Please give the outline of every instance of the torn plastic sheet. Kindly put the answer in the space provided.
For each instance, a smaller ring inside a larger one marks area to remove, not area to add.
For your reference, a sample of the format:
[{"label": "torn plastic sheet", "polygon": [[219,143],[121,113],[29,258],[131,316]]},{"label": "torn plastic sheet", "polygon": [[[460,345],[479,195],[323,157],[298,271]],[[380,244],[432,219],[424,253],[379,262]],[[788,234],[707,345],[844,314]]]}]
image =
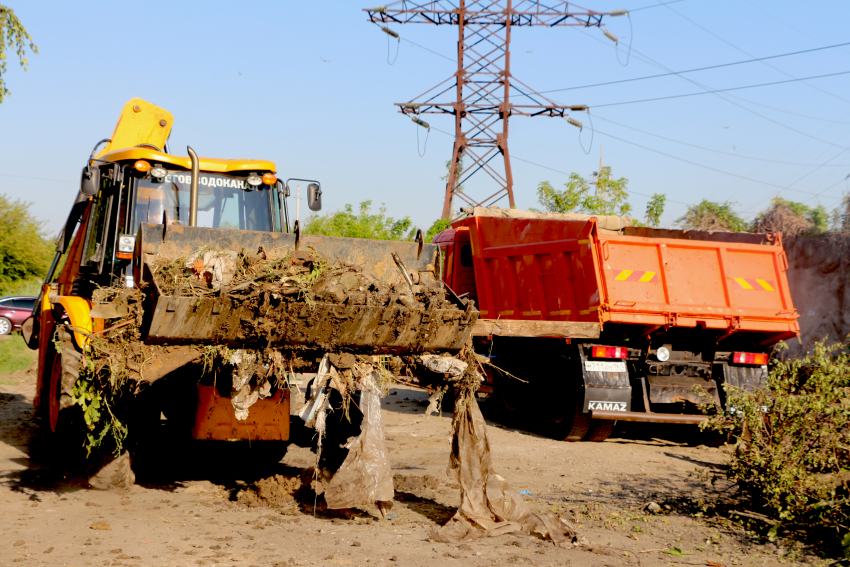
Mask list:
[{"label": "torn plastic sheet", "polygon": [[258,400],[268,398],[271,394],[271,384],[266,378],[252,379],[269,373],[270,366],[256,350],[238,349],[233,352],[230,361],[234,368],[232,376],[231,391],[231,402],[237,420],[244,421],[249,417],[249,408],[255,404]]},{"label": "torn plastic sheet", "polygon": [[[336,370],[330,363],[326,353],[320,362],[317,374],[313,381],[311,389],[307,394],[308,398],[304,405],[298,413],[299,417],[305,422],[305,426],[316,429],[317,419],[321,418],[320,421],[324,425],[324,414],[330,407],[327,389],[327,384],[331,378],[331,372],[336,373]],[[324,433],[324,427],[318,433]]]},{"label": "torn plastic sheet", "polygon": [[380,373],[368,365],[363,365],[361,377],[359,381],[360,395],[360,408],[363,413],[360,435],[349,439],[345,446],[349,451],[340,467],[334,474],[325,492],[325,499],[329,508],[334,509],[357,507],[376,503],[383,516],[391,508],[394,495],[393,479],[385,443],[381,410]]},{"label": "torn plastic sheet", "polygon": [[185,263],[185,267],[192,270],[198,278],[205,281],[212,289],[216,290],[231,283],[236,273],[236,260],[238,255],[236,251],[207,251],[203,252],[199,252]]},{"label": "torn plastic sheet", "polygon": [[467,368],[468,364],[454,357],[443,356],[430,354],[424,354],[419,357],[421,364],[430,370],[439,374],[444,374],[453,378],[459,377],[463,375]]},{"label": "torn plastic sheet", "polygon": [[466,389],[457,397],[454,413],[454,429],[452,449],[447,475],[456,478],[461,488],[461,506],[447,524],[431,532],[432,541],[456,543],[518,531],[549,540],[562,547],[573,547],[584,543],[577,533],[574,525],[551,514],[540,514],[531,512],[524,503],[520,494],[511,488],[505,479],[491,470],[490,452],[484,420],[472,390]]}]

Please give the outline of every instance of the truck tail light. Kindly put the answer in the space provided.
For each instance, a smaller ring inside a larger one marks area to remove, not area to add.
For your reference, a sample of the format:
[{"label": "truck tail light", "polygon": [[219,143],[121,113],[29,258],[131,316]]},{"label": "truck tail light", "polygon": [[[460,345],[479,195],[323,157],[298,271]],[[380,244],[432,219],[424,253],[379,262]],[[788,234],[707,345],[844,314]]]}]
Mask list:
[{"label": "truck tail light", "polygon": [[766,365],[768,360],[768,355],[763,353],[732,352],[732,362],[737,364],[760,365]]},{"label": "truck tail light", "polygon": [[592,357],[597,358],[602,358],[627,359],[627,349],[623,347],[594,346],[592,349]]}]

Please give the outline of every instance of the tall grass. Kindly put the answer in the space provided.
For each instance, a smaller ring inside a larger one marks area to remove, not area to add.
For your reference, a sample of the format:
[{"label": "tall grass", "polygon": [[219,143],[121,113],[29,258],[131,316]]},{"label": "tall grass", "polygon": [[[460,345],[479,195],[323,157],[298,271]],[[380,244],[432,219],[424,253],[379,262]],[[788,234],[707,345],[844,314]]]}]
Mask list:
[{"label": "tall grass", "polygon": [[[37,351],[33,351],[29,350],[18,332],[14,334],[0,338],[0,374],[4,374],[21,370],[26,370],[37,359]],[[0,376],[0,382],[4,378]]]}]

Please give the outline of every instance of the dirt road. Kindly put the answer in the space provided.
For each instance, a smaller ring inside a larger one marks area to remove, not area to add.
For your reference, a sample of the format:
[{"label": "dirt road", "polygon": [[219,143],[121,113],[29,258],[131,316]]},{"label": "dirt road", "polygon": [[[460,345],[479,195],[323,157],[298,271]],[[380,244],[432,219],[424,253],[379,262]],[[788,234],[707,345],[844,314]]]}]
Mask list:
[{"label": "dirt road", "polygon": [[[488,422],[495,469],[521,491],[532,509],[563,514],[578,524],[590,547],[565,550],[524,535],[507,535],[456,545],[429,542],[429,529],[448,520],[459,503],[458,487],[444,475],[450,448],[450,415],[425,417],[426,393],[406,388],[394,388],[383,402],[387,441],[396,478],[396,502],[389,519],[381,520],[376,508],[348,514],[313,514],[310,503],[302,501],[294,515],[263,506],[250,507],[234,501],[236,492],[259,479],[276,473],[293,478],[316,462],[314,453],[292,445],[282,463],[258,470],[227,458],[200,460],[177,451],[160,451],[143,464],[132,491],[106,492],[87,489],[85,481],[65,478],[31,458],[35,429],[31,418],[35,376],[30,372],[0,379],[0,565],[254,566],[341,565],[433,566],[438,565],[636,565],[772,565],[814,561],[797,550],[784,548],[691,515],[700,511],[691,503],[699,498],[706,486],[691,475],[697,467],[709,468],[722,460],[724,449],[695,444],[700,438],[696,428],[660,431],[638,426],[618,432],[605,443],[562,443]],[[650,501],[662,506],[657,515],[643,509]]]}]

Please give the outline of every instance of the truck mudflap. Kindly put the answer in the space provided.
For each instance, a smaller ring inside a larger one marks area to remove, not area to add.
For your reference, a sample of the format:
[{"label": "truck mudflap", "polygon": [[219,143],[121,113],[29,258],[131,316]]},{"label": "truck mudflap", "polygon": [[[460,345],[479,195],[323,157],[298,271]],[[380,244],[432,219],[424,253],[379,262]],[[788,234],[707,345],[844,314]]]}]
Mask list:
[{"label": "truck mudflap", "polygon": [[587,413],[596,410],[615,412],[629,412],[631,408],[632,389],[629,378],[628,368],[625,361],[607,361],[603,362],[588,360],[582,348],[578,348],[580,360],[584,390],[583,412]]},{"label": "truck mudflap", "polygon": [[290,234],[141,224],[137,241],[137,281],[145,285],[150,303],[146,311],[147,320],[143,333],[146,344],[189,344],[289,346],[326,350],[344,349],[364,353],[407,354],[431,351],[457,351],[467,342],[479,314],[472,304],[448,305],[444,302],[377,305],[342,303],[291,301],[272,291],[265,291],[245,300],[236,300],[223,292],[199,296],[172,296],[163,292],[157,284],[151,263],[167,259],[187,258],[200,249],[263,251],[279,259],[297,250],[312,250],[331,263],[360,266],[382,284],[408,286],[440,286],[435,270],[438,258],[438,247],[432,244],[314,236],[299,236]]}]

